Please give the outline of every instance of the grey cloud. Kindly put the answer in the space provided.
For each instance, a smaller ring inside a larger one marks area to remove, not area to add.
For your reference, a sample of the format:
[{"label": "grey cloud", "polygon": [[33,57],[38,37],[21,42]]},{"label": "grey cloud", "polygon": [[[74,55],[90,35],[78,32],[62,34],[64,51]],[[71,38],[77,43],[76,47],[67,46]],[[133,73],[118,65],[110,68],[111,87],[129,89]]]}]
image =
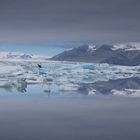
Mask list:
[{"label": "grey cloud", "polygon": [[105,41],[140,41],[139,37],[140,35],[140,27],[139,29],[140,21],[140,0],[0,0],[0,41],[27,42],[25,41],[38,42],[53,40],[92,40],[104,42]]}]

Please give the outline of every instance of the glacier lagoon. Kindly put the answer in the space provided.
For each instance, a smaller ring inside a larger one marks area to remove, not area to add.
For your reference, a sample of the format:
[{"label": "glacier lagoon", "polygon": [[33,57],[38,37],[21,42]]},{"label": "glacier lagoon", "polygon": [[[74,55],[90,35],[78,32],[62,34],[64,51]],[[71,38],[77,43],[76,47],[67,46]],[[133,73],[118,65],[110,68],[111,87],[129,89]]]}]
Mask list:
[{"label": "glacier lagoon", "polygon": [[[13,60],[4,60],[0,62],[0,116],[0,137],[4,140],[20,140],[24,139],[31,140],[37,140],[39,139],[44,140],[48,139],[53,140],[94,140],[92,139],[101,140],[133,140],[139,140],[140,136],[139,132],[140,126],[138,122],[140,122],[140,109],[139,111],[140,103],[140,66],[131,67],[123,66],[119,66],[104,64],[76,63],[68,62],[43,61]],[[41,68],[37,67],[41,64]]]},{"label": "glacier lagoon", "polygon": [[[20,96],[20,93],[24,93],[30,95],[32,94],[33,90],[38,91],[38,95],[46,95],[55,97],[76,96],[80,94],[91,96],[99,94],[99,90],[96,89],[97,85],[100,89],[105,85],[113,87],[108,93],[114,95],[129,95],[140,96],[139,88],[140,66],[121,66],[105,64],[77,63],[79,62],[62,62],[41,60],[43,61],[21,60],[17,61],[18,60],[4,60],[0,62],[0,89],[3,91],[1,96],[8,95],[9,92]],[[119,84],[122,81],[127,84],[123,86],[121,88]],[[139,86],[132,87],[130,86],[136,84]],[[38,67],[39,64],[42,67]],[[104,86],[104,91],[105,89],[106,86]],[[4,95],[3,93],[8,93]],[[111,83],[112,85],[108,84]]]}]

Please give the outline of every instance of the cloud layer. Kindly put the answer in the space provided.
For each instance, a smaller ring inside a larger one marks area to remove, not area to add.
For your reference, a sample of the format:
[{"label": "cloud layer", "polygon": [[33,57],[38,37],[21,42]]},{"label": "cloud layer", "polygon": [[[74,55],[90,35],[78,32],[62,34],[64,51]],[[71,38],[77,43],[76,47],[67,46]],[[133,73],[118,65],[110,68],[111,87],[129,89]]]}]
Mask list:
[{"label": "cloud layer", "polygon": [[130,41],[140,41],[140,27],[139,29],[140,21],[140,0],[0,0],[0,42],[38,42],[36,43],[46,42],[52,40],[76,41],[81,40],[92,40],[96,42],[114,41],[118,42],[125,41],[123,42]]}]

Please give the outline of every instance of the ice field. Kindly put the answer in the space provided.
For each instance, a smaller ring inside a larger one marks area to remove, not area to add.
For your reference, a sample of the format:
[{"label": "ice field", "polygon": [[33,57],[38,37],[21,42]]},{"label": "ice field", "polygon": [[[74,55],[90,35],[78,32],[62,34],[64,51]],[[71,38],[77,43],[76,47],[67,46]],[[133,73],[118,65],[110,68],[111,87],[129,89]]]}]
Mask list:
[{"label": "ice field", "polygon": [[[39,86],[41,91],[48,94],[49,95],[59,93],[57,94],[66,93],[64,94],[79,92],[80,87],[84,84],[86,85],[94,83],[101,81],[106,81],[120,79],[125,79],[133,77],[140,77],[140,66],[135,66],[131,67],[127,66],[120,66],[105,64],[100,64],[82,63],[68,62],[46,61],[29,61],[17,60],[19,61],[13,60],[14,61],[7,60],[3,60],[5,61],[0,61],[0,88],[2,89],[15,90],[19,92],[26,92],[26,90],[29,86],[34,85],[35,89],[38,85]],[[125,90],[118,92],[121,94],[117,94],[118,90],[113,89],[112,92],[115,95],[127,95],[127,91],[136,91],[131,93],[138,93],[135,95],[140,95],[140,93],[139,89],[123,89]],[[96,94],[96,90],[93,88],[89,88],[88,91],[88,95],[92,95]],[[41,68],[37,66],[41,64]]]}]

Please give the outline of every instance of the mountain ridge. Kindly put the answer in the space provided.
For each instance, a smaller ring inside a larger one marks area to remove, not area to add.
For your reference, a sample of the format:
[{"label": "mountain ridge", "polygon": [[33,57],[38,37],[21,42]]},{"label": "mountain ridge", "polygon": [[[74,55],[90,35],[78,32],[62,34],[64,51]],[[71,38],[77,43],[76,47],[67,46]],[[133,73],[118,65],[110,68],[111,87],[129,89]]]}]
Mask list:
[{"label": "mountain ridge", "polygon": [[82,62],[99,63],[104,63],[120,65],[125,65],[132,66],[139,65],[140,63],[140,44],[137,46],[125,45],[122,47],[121,47],[118,45],[112,45],[104,44],[100,46],[91,45],[85,44],[87,45],[81,45],[83,46],[76,47],[70,50],[67,50],[51,58],[51,60],[62,61],[73,61]]},{"label": "mountain ridge", "polygon": [[17,52],[9,52],[1,51],[0,54],[0,59],[46,59],[47,57],[36,55],[23,53]]}]

